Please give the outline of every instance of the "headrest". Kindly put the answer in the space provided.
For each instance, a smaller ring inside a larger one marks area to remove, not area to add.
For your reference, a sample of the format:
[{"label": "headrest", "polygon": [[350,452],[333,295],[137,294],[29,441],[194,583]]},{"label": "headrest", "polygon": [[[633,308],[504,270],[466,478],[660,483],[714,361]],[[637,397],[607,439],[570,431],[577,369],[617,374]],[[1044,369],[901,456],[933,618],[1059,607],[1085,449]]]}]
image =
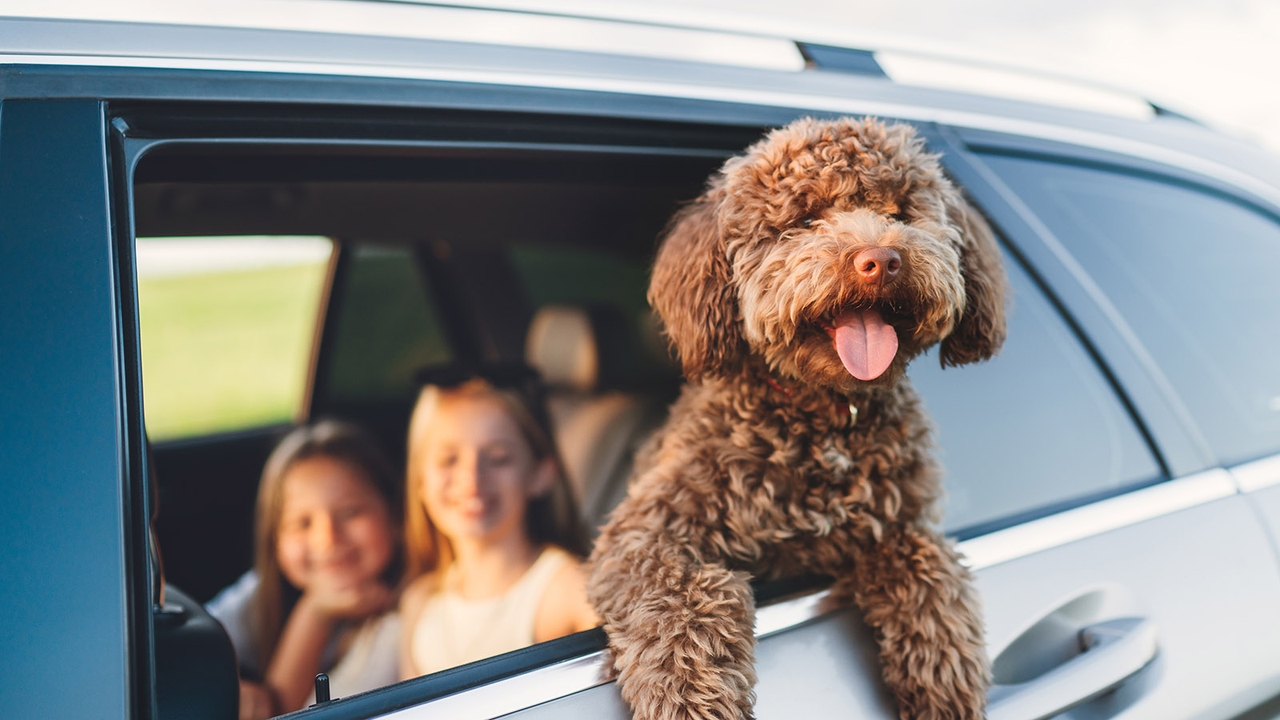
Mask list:
[{"label": "headrest", "polygon": [[599,379],[600,367],[598,347],[589,314],[583,308],[550,304],[539,309],[532,320],[526,339],[525,354],[527,363],[537,369],[548,386],[584,391],[594,390]]}]

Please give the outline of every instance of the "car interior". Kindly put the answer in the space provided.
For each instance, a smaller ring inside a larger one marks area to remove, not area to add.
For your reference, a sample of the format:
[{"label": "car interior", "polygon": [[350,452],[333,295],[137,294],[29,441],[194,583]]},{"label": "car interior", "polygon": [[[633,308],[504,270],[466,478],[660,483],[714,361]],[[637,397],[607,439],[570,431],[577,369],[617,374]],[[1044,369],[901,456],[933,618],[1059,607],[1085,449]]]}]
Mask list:
[{"label": "car interior", "polygon": [[[677,133],[656,148],[494,147],[494,143],[381,146],[316,142],[169,144],[143,155],[133,175],[131,206],[136,238],[220,239],[319,236],[333,241],[317,306],[312,316],[305,389],[290,421],[150,439],[151,471],[160,506],[153,524],[172,612],[196,618],[200,607],[252,565],[254,502],[263,464],[277,441],[296,423],[332,417],[353,422],[368,431],[402,471],[408,420],[419,389],[413,377],[421,368],[448,362],[523,361],[540,372],[560,452],[590,537],[623,495],[634,451],[661,422],[681,380],[645,298],[649,260],[665,223],[732,151],[757,136],[759,128],[729,130],[708,145]],[[157,624],[157,661],[177,667],[197,654],[202,672],[226,661],[203,641],[185,647]],[[682,140],[701,147],[671,147]]]},{"label": "car interior", "polygon": [[[448,360],[522,360],[539,370],[549,388],[548,402],[562,454],[589,526],[597,525],[620,494],[632,450],[659,421],[680,380],[643,298],[646,262],[664,222],[681,200],[695,195],[714,162],[681,159],[658,166],[644,158],[615,157],[597,168],[597,182],[588,181],[576,158],[495,158],[492,162],[444,161],[468,176],[464,182],[445,178],[345,181],[261,181],[264,170],[288,174],[290,162],[256,170],[254,182],[151,182],[145,165],[139,170],[135,205],[138,236],[327,235],[335,240],[327,305],[318,319],[309,402],[303,417],[348,419],[371,431],[391,457],[402,456],[409,413],[416,398],[415,370]],[[249,567],[253,497],[264,460],[285,426],[158,442],[153,447],[161,509],[156,526],[169,580],[204,601]],[[444,173],[434,162],[421,162],[429,174]],[[387,171],[410,169],[392,161]]]}]

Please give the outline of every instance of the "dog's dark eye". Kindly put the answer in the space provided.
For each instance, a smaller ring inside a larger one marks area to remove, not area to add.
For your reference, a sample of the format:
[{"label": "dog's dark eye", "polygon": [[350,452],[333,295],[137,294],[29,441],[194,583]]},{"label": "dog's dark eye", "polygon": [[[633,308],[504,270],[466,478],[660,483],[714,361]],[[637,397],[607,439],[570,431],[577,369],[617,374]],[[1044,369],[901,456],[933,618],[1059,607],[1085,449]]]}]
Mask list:
[{"label": "dog's dark eye", "polygon": [[815,218],[811,216],[805,216],[801,221],[802,226],[807,228],[812,226],[815,220]]}]

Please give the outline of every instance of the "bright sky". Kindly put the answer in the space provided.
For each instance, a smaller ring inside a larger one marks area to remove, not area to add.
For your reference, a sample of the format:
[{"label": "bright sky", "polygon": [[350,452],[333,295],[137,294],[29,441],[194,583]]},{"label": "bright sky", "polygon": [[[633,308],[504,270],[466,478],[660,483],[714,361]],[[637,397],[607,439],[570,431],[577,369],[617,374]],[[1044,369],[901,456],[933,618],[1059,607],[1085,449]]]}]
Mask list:
[{"label": "bright sky", "polygon": [[899,37],[918,37],[963,50],[1126,88],[1222,129],[1252,138],[1280,154],[1280,1],[1267,0],[788,0],[687,0],[709,10],[758,13],[791,20],[801,13],[829,24],[845,24],[861,32],[881,31]]}]

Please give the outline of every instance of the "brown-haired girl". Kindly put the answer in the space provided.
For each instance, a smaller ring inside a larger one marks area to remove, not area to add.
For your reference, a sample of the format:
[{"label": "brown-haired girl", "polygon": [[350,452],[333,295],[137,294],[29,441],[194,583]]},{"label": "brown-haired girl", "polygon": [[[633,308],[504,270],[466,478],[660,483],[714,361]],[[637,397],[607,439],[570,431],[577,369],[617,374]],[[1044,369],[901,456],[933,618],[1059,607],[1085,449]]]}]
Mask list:
[{"label": "brown-haired girl", "polygon": [[500,386],[499,380],[455,375],[424,387],[410,422],[407,480],[406,543],[409,576],[415,578],[404,592],[400,605],[403,630],[401,677],[415,677],[596,626],[599,621],[586,599],[580,559],[585,545],[569,489],[538,398],[531,396],[529,382]]},{"label": "brown-haired girl", "polygon": [[403,566],[399,532],[400,490],[387,461],[367,437],[354,426],[332,420],[296,428],[279,443],[268,459],[260,482],[256,508],[254,568],[208,604],[209,612],[225,626],[238,654],[242,672],[241,718],[257,718],[300,709],[310,702],[315,674],[328,672],[334,694],[348,695],[397,681],[399,622],[392,609]]}]

